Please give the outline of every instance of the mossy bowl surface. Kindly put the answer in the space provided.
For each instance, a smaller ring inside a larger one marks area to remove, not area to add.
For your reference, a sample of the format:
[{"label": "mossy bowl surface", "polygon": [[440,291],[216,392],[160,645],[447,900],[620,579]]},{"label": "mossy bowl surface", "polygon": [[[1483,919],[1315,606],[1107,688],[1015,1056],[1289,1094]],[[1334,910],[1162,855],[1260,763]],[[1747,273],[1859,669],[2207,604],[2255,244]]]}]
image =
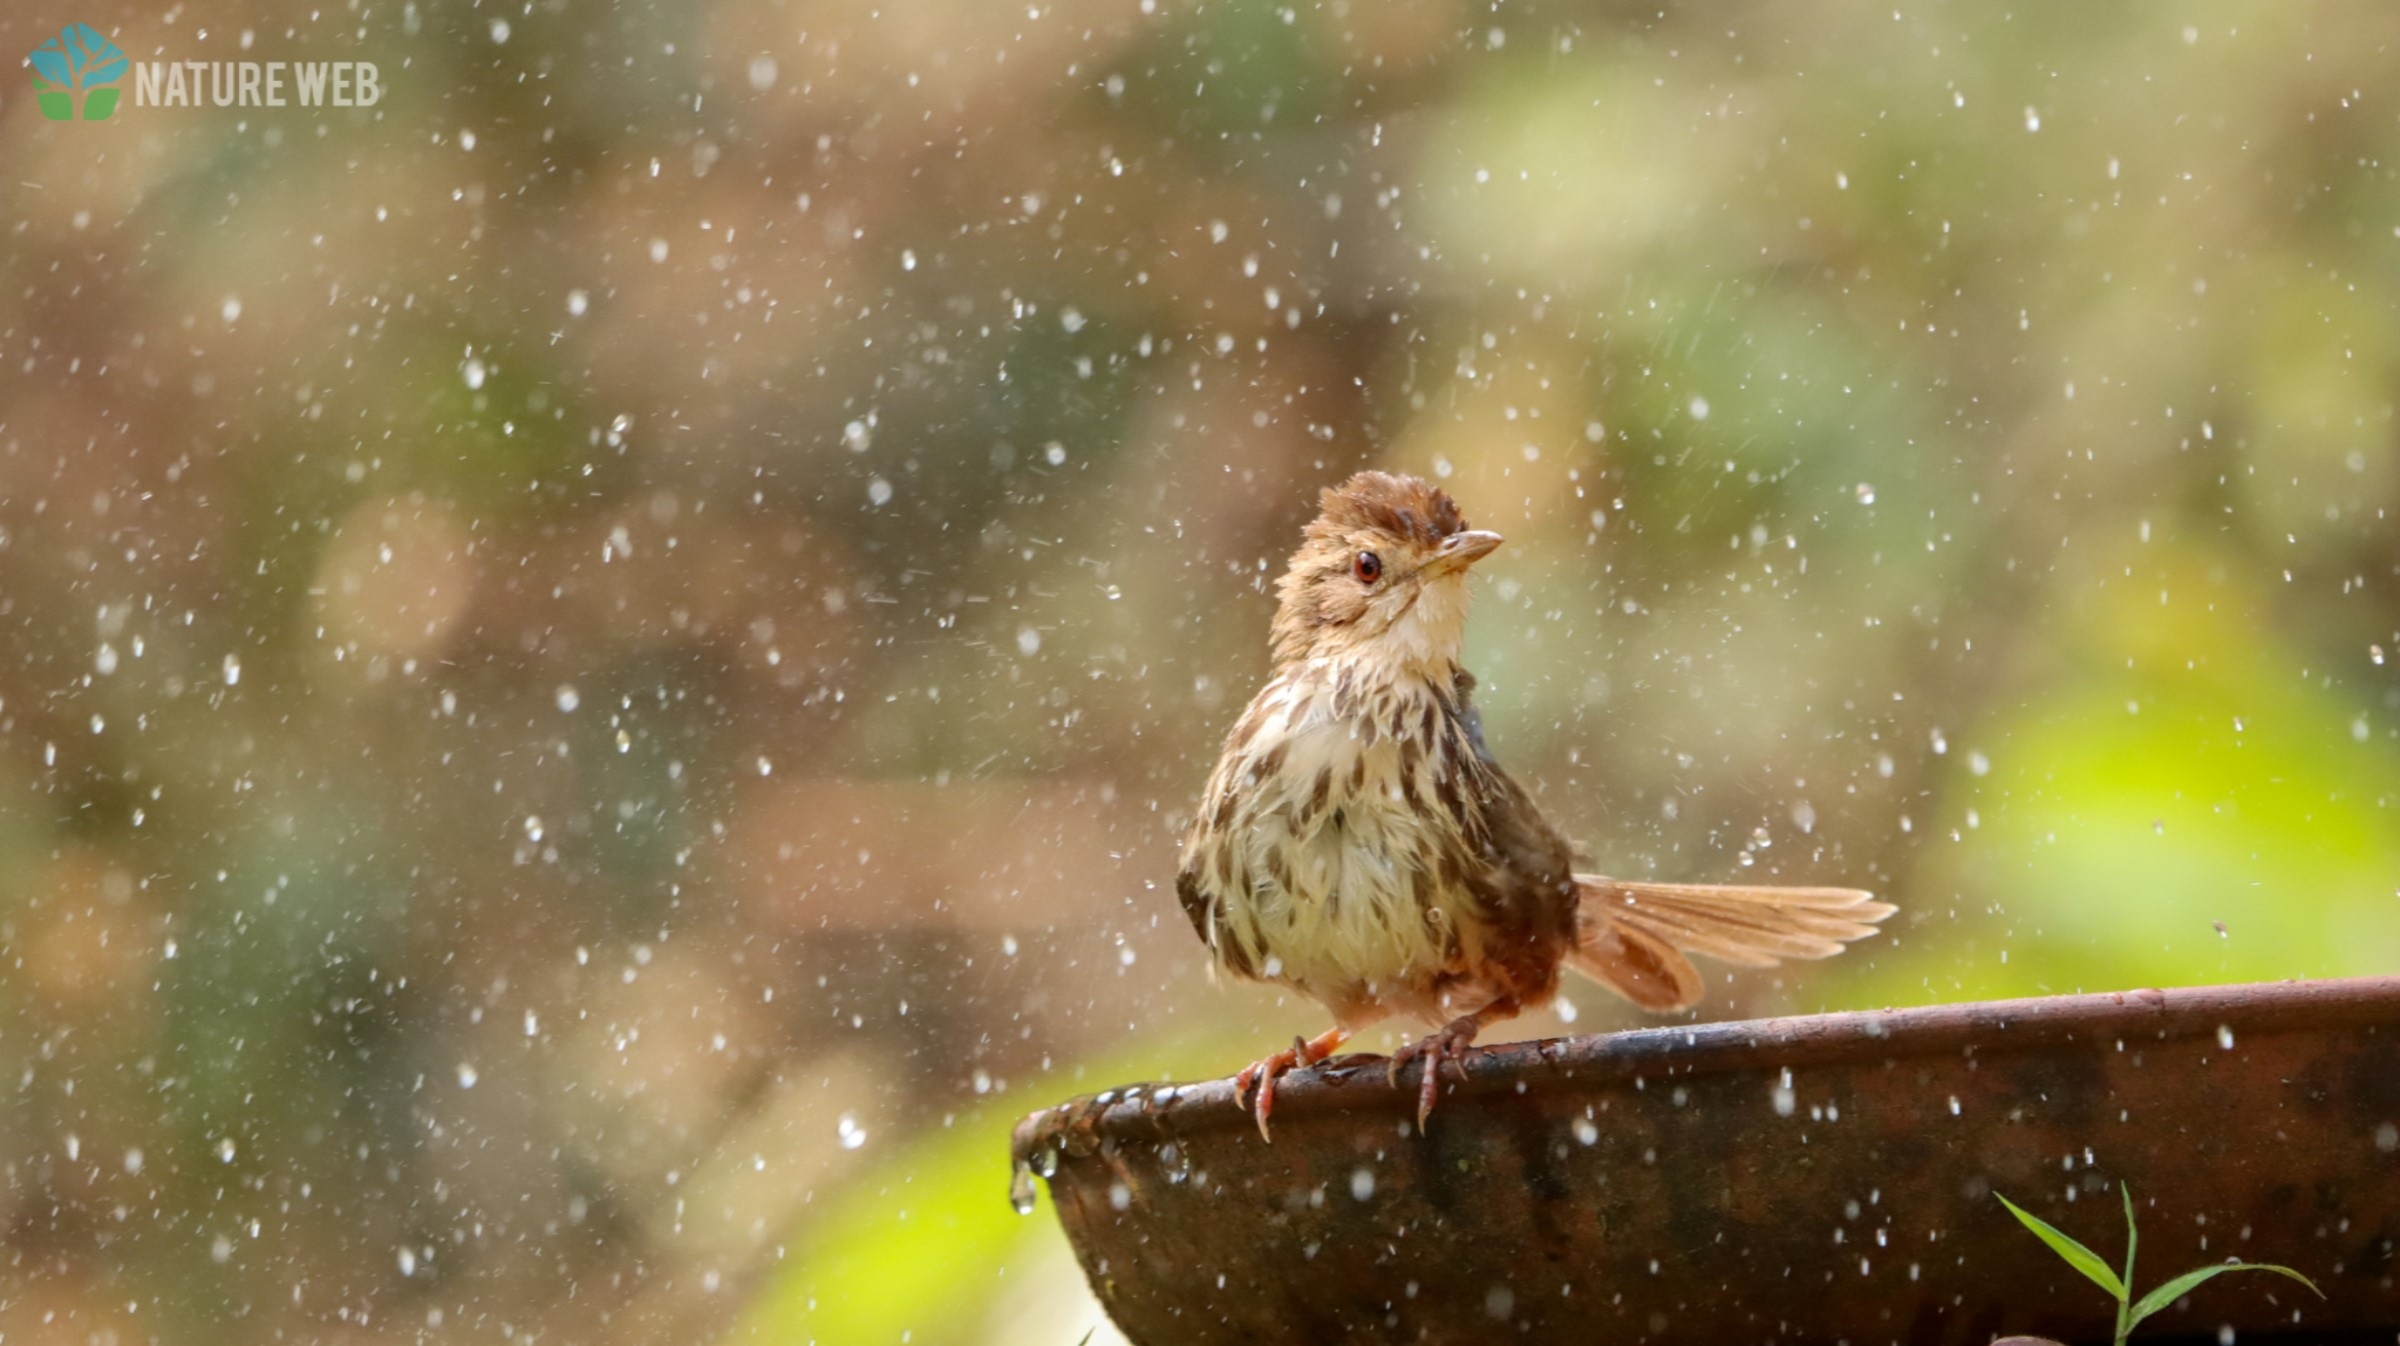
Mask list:
[{"label": "mossy bowl surface", "polygon": [[2163,1334],[2339,1333],[2400,1327],[2400,977],[2128,992],[1709,1024],[1505,1045],[1472,1053],[1422,1135],[1413,1125],[1414,1071],[1393,1088],[1380,1057],[1344,1057],[1286,1078],[1267,1144],[1224,1082],[1128,1086],[1027,1117],[1013,1138],[1020,1171],[1046,1174],[1055,1209],[1096,1291],[1120,1327],[1141,1346],[1229,1342],[1985,1342],[2008,1331],[2105,1341],[2114,1305],[2023,1230],[1993,1196],[1998,1191],[2121,1264],[2125,1243],[2118,1183],[2130,1183],[2140,1221],[2138,1289],[2227,1256],[2292,1265],[2324,1288],[2323,1301],[2280,1277],[2219,1277],[2145,1326]]}]

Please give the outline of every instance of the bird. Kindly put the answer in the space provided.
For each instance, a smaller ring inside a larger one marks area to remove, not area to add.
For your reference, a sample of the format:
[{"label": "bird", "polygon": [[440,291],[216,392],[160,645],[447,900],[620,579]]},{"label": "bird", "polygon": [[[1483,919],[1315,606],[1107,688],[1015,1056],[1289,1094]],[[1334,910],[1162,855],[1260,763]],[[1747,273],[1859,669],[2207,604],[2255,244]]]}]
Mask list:
[{"label": "bird", "polygon": [[1568,968],[1650,1012],[1678,1011],[1703,998],[1693,953],[1746,968],[1834,955],[1896,910],[1857,888],[1653,883],[1577,872],[1577,851],[1491,753],[1472,696],[1477,680],[1460,664],[1472,567],[1503,544],[1500,534],[1471,527],[1449,494],[1416,477],[1366,469],[1327,489],[1277,585],[1269,677],[1228,732],[1181,847],[1175,892],[1218,972],[1297,989],[1330,1011],[1332,1028],[1263,1057],[1236,1075],[1235,1090],[1268,1141],[1278,1079],[1328,1058],[1362,1030],[1397,1015],[1430,1028],[1389,1058],[1391,1083],[1421,1061],[1416,1124],[1423,1135],[1438,1096],[1439,1067],[1463,1077],[1463,1058],[1481,1030],[1553,1001]]}]

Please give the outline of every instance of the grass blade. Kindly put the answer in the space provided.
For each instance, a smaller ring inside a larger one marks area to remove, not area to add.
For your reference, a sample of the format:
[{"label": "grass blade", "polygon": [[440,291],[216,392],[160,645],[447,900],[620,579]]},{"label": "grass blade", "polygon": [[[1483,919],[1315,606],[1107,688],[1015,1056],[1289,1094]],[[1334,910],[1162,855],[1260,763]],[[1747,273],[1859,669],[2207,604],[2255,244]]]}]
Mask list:
[{"label": "grass blade", "polygon": [[2323,1298],[2322,1292],[2307,1277],[2289,1268],[2272,1264],[2226,1263],[2197,1269],[2172,1279],[2143,1297],[2129,1312],[2128,1328],[2154,1313],[2170,1305],[2197,1286],[2222,1273],[2232,1271],[2263,1271],[2278,1274],[2299,1282]]},{"label": "grass blade", "polygon": [[2127,1288],[2110,1267],[2087,1247],[1995,1192],[1995,1197],[2024,1225],[2070,1265],[2109,1293],[2122,1305],[2129,1299]]},{"label": "grass blade", "polygon": [[2129,1290],[2135,1283],[2135,1257],[2138,1239],[2138,1232],[2130,1195],[2130,1186],[2120,1181],[2120,1190],[2124,1205],[2128,1235],[2128,1242],[2122,1283]]}]

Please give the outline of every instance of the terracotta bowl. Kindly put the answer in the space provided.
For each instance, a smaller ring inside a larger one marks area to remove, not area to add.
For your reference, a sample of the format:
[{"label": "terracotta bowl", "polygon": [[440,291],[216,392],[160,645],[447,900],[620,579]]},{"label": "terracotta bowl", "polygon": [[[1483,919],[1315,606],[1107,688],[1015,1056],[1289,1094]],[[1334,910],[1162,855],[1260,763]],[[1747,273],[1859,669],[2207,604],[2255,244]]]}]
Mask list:
[{"label": "terracotta bowl", "polygon": [[2263,1274],[2218,1277],[2145,1326],[2165,1335],[2299,1333],[2311,1340],[2400,1327],[2400,977],[2118,993],[1725,1023],[1513,1044],[1473,1053],[1422,1135],[1413,1124],[1415,1074],[1391,1087],[1381,1057],[1344,1057],[1286,1078],[1267,1144],[1224,1081],[1115,1089],[1025,1118],[1013,1137],[1025,1199],[1038,1173],[1098,1296],[1133,1342],[1710,1342],[1985,1343],[2006,1332],[2106,1341],[2115,1306],[2026,1232],[1993,1196],[1998,1191],[2120,1263],[2126,1246],[2118,1184],[2130,1183],[2141,1227],[2137,1290],[2225,1257],[2286,1263],[2315,1279],[2327,1297]]}]

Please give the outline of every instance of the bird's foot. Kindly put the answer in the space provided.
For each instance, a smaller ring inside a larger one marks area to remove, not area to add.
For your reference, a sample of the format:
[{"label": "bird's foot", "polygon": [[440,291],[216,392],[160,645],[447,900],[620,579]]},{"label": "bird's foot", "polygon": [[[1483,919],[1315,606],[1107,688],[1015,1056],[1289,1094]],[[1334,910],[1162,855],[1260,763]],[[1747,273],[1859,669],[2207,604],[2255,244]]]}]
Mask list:
[{"label": "bird's foot", "polygon": [[1477,1014],[1458,1017],[1440,1029],[1402,1047],[1390,1058],[1388,1080],[1396,1086],[1407,1065],[1413,1060],[1423,1059],[1417,1118],[1419,1132],[1423,1132],[1437,1099],[1439,1086],[1439,1068],[1445,1061],[1451,1066],[1453,1075],[1462,1082],[1466,1079],[1463,1057],[1484,1024],[1484,1015]]},{"label": "bird's foot", "polygon": [[1332,1055],[1348,1038],[1347,1030],[1332,1028],[1311,1041],[1295,1037],[1290,1048],[1270,1054],[1242,1070],[1235,1078],[1237,1104],[1256,1090],[1251,1105],[1262,1138],[1271,1143],[1269,1120],[1273,1109],[1277,1082],[1281,1076],[1293,1070],[1315,1064]]}]

